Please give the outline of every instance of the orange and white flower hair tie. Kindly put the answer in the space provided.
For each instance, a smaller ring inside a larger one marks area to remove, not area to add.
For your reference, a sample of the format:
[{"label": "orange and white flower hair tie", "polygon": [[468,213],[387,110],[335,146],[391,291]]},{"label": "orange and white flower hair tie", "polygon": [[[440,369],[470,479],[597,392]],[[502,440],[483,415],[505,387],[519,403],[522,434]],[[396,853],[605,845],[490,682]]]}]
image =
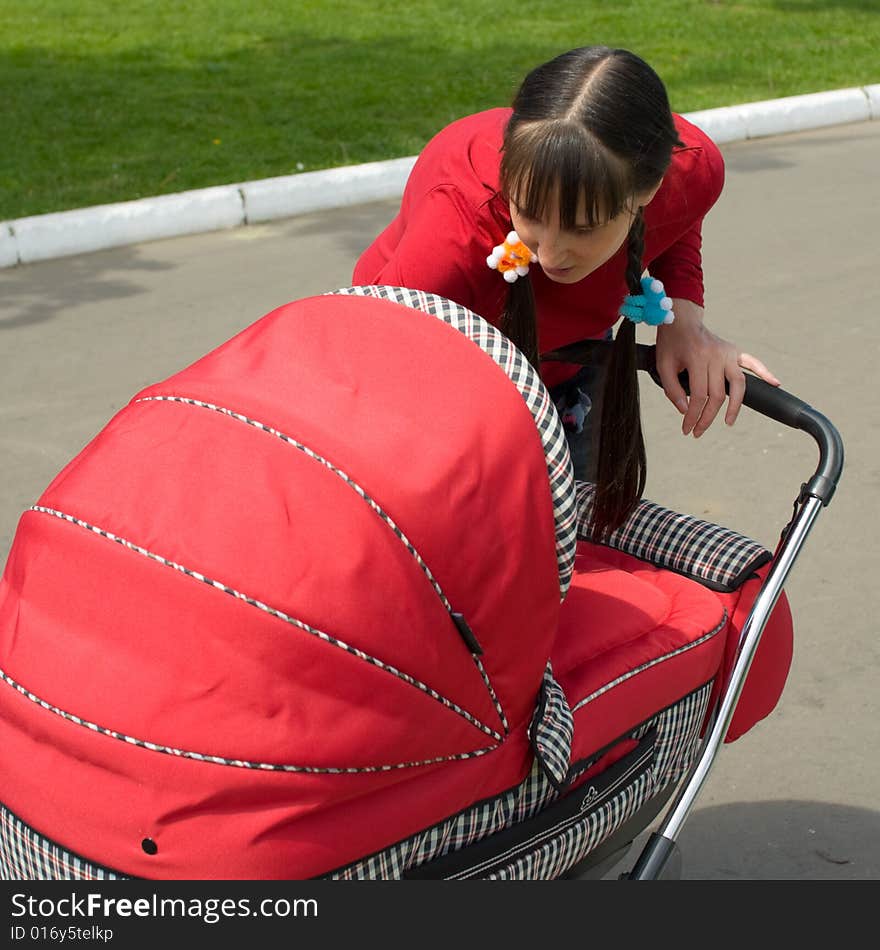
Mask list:
[{"label": "orange and white flower hair tie", "polygon": [[525,276],[528,272],[530,263],[537,260],[537,256],[520,240],[516,232],[512,230],[508,234],[503,244],[496,246],[486,260],[488,266],[501,272],[507,282],[513,283],[521,276]]}]

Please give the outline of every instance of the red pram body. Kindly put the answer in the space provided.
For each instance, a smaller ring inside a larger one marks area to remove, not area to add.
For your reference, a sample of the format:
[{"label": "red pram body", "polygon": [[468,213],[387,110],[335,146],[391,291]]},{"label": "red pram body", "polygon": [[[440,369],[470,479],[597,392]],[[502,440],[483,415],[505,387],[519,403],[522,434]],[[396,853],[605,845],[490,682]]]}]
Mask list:
[{"label": "red pram body", "polygon": [[[731,531],[645,503],[605,547],[583,541],[592,487],[573,481],[561,424],[538,377],[505,338],[478,317],[440,298],[393,288],[355,288],[282,306],[180,373],[137,394],[59,475],[20,522],[0,588],[0,790],[3,876],[218,878],[407,877],[561,806],[566,816],[532,846],[512,848],[509,859],[478,861],[472,876],[559,877],[680,777],[691,760],[711,704],[736,653],[739,627],[771,554]],[[735,738],[772,710],[782,691],[791,657],[791,618],[783,595],[768,625],[728,737]]]}]

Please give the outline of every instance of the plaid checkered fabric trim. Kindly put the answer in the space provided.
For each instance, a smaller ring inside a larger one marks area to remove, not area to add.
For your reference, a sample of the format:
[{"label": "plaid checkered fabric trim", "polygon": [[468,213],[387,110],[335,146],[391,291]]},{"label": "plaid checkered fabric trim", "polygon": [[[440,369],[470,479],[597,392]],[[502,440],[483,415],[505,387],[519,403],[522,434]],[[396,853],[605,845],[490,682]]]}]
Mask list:
[{"label": "plaid checkered fabric trim", "polygon": [[558,789],[564,785],[569,770],[574,726],[573,716],[564,692],[553,676],[552,667],[549,662],[545,669],[538,703],[529,731],[529,737],[539,763],[544,770],[551,784]]},{"label": "plaid checkered fabric trim", "polygon": [[[731,530],[693,517],[677,513],[643,499],[623,525],[610,535],[606,545],[668,570],[690,577],[715,590],[734,591],[760,567],[770,561],[773,556],[762,545]],[[595,492],[594,484],[578,481],[576,487],[578,538],[589,541],[588,529]]]},{"label": "plaid checkered fabric trim", "polygon": [[332,294],[353,295],[385,299],[436,316],[473,341],[503,369],[522,395],[534,419],[543,445],[553,505],[561,597],[565,596],[570,584],[576,548],[576,514],[573,473],[568,447],[562,425],[550,396],[533,367],[507,337],[481,317],[448,299],[419,291],[389,286],[359,286],[339,289]]},{"label": "plaid checkered fabric trim", "polygon": [[[520,854],[508,865],[494,867],[484,877],[498,879],[547,879],[557,877],[588,855],[649,799],[682,776],[693,758],[712,690],[711,682],[661,712],[622,738],[641,739],[656,728],[652,762],[636,762],[596,805],[526,853]],[[437,858],[460,850],[533,817],[563,796],[552,785],[536,759],[527,778],[518,786],[490,801],[484,802],[391,847],[326,876],[334,880],[399,879],[409,870]],[[578,764],[578,773],[587,770],[599,756]],[[454,876],[462,878],[475,876],[466,871]]]},{"label": "plaid checkered fabric trim", "polygon": [[0,880],[103,880],[126,879],[124,875],[92,863],[67,850],[35,831],[0,803]]},{"label": "plaid checkered fabric trim", "polygon": [[[694,752],[699,742],[701,728],[707,712],[713,684],[709,683],[668,708],[661,715],[663,727],[658,729],[654,747],[654,762],[652,768],[653,789],[658,793],[682,777],[690,766]],[[655,726],[655,720],[644,724],[633,732],[633,738],[641,739]]]},{"label": "plaid checkered fabric trim", "polygon": [[553,880],[584,858],[600,843],[609,837],[626,821],[655,793],[651,772],[646,768],[650,755],[649,751],[621,776],[601,803],[582,814],[548,830],[534,839],[524,843],[506,863],[494,863],[484,868],[476,868],[456,875],[451,879],[520,880]]},{"label": "plaid checkered fabric trim", "polygon": [[[637,760],[617,782],[618,793],[566,826],[555,828],[555,834],[535,843],[531,850],[525,850],[507,864],[494,867],[484,878],[496,880],[546,880],[555,879],[590,854],[592,850],[636,814],[645,801],[659,794],[672,783],[681,779],[689,767],[699,741],[699,730],[704,719],[711,693],[711,683],[663,713],[663,728],[658,730],[653,750],[653,763],[647,771],[640,771],[641,763]],[[653,721],[645,724],[632,734],[635,739],[642,739],[656,725]],[[628,776],[636,779],[629,784],[625,783]]]}]

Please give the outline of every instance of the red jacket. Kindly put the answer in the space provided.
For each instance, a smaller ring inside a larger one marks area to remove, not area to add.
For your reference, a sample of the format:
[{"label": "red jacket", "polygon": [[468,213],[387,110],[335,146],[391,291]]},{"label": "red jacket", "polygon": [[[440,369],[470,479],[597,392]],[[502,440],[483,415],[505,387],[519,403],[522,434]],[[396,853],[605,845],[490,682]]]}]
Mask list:
[{"label": "red jacket", "polygon": [[[500,151],[504,129],[512,111],[499,107],[460,119],[439,132],[422,151],[408,180],[398,215],[362,254],[354,270],[353,283],[395,285],[436,293],[462,304],[498,326],[509,288],[499,273],[487,267],[486,257],[512,227],[508,206],[499,191]],[[672,163],[658,192],[646,209],[645,265],[664,282],[668,295],[703,304],[701,253],[701,222],[722,191],[724,176],[723,160],[717,146],[699,129],[678,115],[674,118],[683,147],[674,149]],[[600,337],[618,320],[618,310],[625,294],[626,246],[600,268],[577,284],[555,284],[537,267],[530,272],[538,310],[540,349],[546,351],[588,337]],[[551,384],[565,375],[562,366],[545,367],[545,382]]]}]

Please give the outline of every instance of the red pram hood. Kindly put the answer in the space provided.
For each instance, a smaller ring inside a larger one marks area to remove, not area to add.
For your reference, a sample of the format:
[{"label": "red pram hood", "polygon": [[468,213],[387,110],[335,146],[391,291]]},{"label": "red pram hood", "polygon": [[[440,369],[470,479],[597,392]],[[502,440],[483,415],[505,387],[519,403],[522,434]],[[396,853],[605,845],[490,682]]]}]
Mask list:
[{"label": "red pram hood", "polygon": [[[575,555],[573,495],[567,448],[546,392],[520,354],[484,321],[439,299],[413,293],[411,307],[355,290],[297,301],[277,309],[182,372],[139,393],[59,475],[21,521],[0,591],[0,653],[6,685],[0,700],[0,737],[10,758],[28,763],[1,783],[0,798],[26,821],[31,817],[72,850],[140,877],[306,877],[425,824],[431,813],[430,772],[459,762],[451,787],[464,806],[476,793],[492,794],[520,779],[528,762],[527,746],[504,740],[531,718]],[[379,839],[358,810],[364,798],[406,781],[418,787],[407,813],[392,814]],[[328,857],[342,815],[361,815],[348,829],[345,853]]]}]

